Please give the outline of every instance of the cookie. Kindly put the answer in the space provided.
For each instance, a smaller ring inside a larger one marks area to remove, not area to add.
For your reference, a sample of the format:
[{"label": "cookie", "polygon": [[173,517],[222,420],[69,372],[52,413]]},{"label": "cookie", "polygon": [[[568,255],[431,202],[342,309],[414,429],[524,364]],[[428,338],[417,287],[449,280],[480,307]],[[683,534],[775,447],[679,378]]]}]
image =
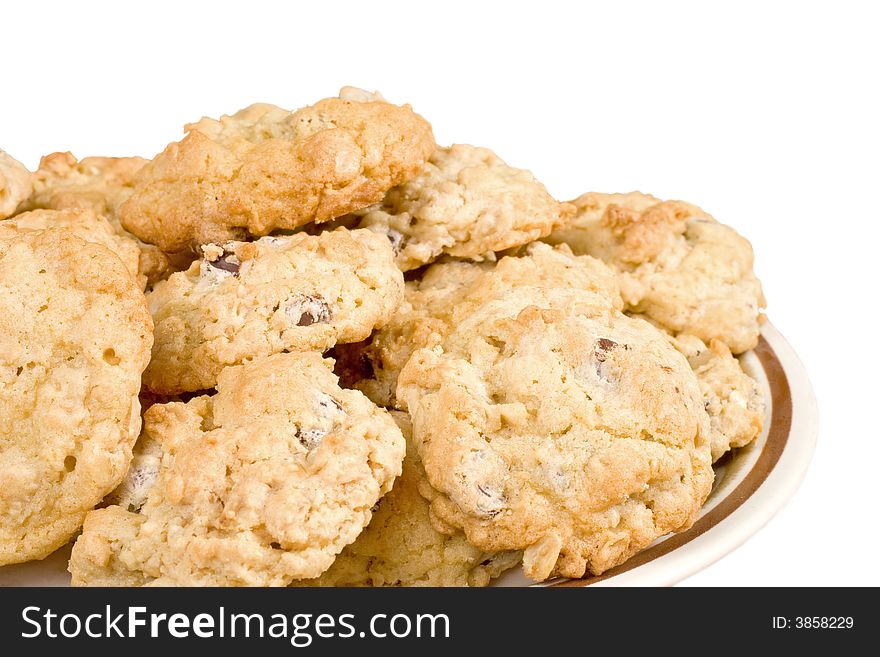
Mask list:
[{"label": "cookie", "polygon": [[415,349],[437,345],[450,329],[466,319],[473,310],[496,295],[506,295],[513,286],[525,290],[537,286],[569,287],[588,291],[607,290],[613,299],[615,307],[622,308],[616,286],[616,276],[605,267],[583,266],[590,258],[575,257],[566,245],[553,248],[539,242],[529,245],[520,257],[506,257],[496,262],[472,263],[460,261],[440,263],[429,266],[420,279],[407,282],[404,302],[384,326],[375,332],[365,343],[337,346],[335,353],[339,373],[349,386],[359,389],[379,405],[399,408],[396,396],[397,377]]},{"label": "cookie", "polygon": [[139,157],[88,157],[78,161],[70,152],[56,152],[43,157],[33,177],[34,183],[33,194],[21,205],[20,210],[44,209],[64,210],[79,209],[91,211],[107,220],[119,236],[132,242],[139,250],[139,272],[148,287],[164,278],[173,271],[186,268],[192,259],[184,254],[169,257],[154,246],[143,242],[123,228],[118,217],[118,208],[133,193],[135,176],[148,161]]},{"label": "cookie", "polygon": [[451,534],[440,533],[432,524],[428,502],[419,494],[419,484],[425,477],[417,452],[411,442],[411,425],[407,414],[394,411],[393,416],[408,443],[402,471],[391,491],[381,499],[369,525],[354,542],[343,549],[330,568],[317,579],[296,581],[294,585],[307,586],[485,586],[504,571],[516,566],[522,557],[520,552],[488,553],[469,544],[461,531],[452,530]]},{"label": "cookie", "polygon": [[696,375],[703,395],[704,405],[711,422],[711,449],[713,462],[732,449],[746,446],[756,439],[762,432],[765,414],[764,398],[758,383],[744,371],[740,363],[731,353],[729,348],[722,341],[714,340],[708,346],[695,336],[681,334],[673,341],[676,348],[684,354]]},{"label": "cookie", "polygon": [[441,522],[463,530],[470,543],[486,551],[522,550],[525,575],[539,581],[554,575],[579,578],[587,572],[598,574],[622,562],[664,534],[689,528],[711,488],[710,429],[698,383],[686,360],[657,329],[646,322],[622,315],[614,288],[604,283],[611,274],[598,260],[577,259],[583,279],[595,274],[593,287],[507,283],[499,277],[476,290],[476,304],[462,317],[437,345],[413,352],[397,381],[397,400],[413,417],[413,437],[430,485],[421,492],[431,498],[431,513]]},{"label": "cookie", "polygon": [[0,220],[7,218],[15,213],[20,203],[30,196],[32,189],[32,177],[30,172],[20,163],[0,149]]},{"label": "cookie", "polygon": [[356,213],[357,225],[387,235],[395,249],[398,266],[405,271],[430,263],[443,254],[475,260],[494,260],[495,253],[531,242],[547,235],[573,211],[572,206],[561,204],[551,197],[544,186],[527,171],[511,167],[488,149],[461,144],[436,150],[416,177],[389,191],[381,203]]},{"label": "cookie", "polygon": [[98,215],[91,209],[68,209],[66,210],[34,210],[18,214],[0,224],[0,240],[14,237],[22,233],[57,228],[65,230],[85,241],[102,245],[117,256],[142,289],[146,284],[146,278],[141,275],[139,268],[140,252],[134,241],[118,234],[104,216]]},{"label": "cookie", "polygon": [[62,229],[28,232],[0,241],[0,565],[43,558],[67,542],[81,525],[87,512],[118,484],[125,473],[140,426],[138,395],[142,373],[149,357],[153,326],[141,292],[119,259],[102,245],[86,242]]},{"label": "cookie", "polygon": [[254,242],[233,242],[203,247],[204,257],[187,271],[173,274],[168,280],[158,283],[147,299],[156,324],[153,357],[144,375],[144,384],[155,393],[168,394],[212,388],[222,368],[261,356],[288,351],[325,351],[337,343],[362,340],[391,317],[403,298],[403,276],[394,264],[392,251],[387,239],[370,231],[340,229],[313,236],[302,233],[290,236],[262,238]]},{"label": "cookie", "polygon": [[33,191],[22,209],[57,209],[88,208],[107,218],[118,232],[122,230],[117,214],[118,207],[133,193],[135,176],[149,160],[138,157],[88,157],[78,160],[71,152],[55,152],[41,158],[39,167],[33,176]]},{"label": "cookie", "polygon": [[403,437],[391,417],[358,392],[339,388],[331,370],[332,363],[311,352],[274,355],[221,372],[215,395],[196,397],[185,403],[154,404],[145,414],[144,437],[158,441],[162,449],[152,486],[143,487],[145,501],[136,513],[114,505],[89,514],[83,533],[74,546],[69,567],[74,585],[152,585],[267,586],[286,585],[296,578],[314,578],[327,569],[344,546],[354,541],[370,520],[372,507],[391,487],[400,470],[405,448]]},{"label": "cookie", "polygon": [[381,201],[389,189],[415,176],[435,148],[431,125],[406,106],[397,106],[369,96],[344,92],[344,98],[328,98],[292,113],[269,104],[256,104],[218,120],[206,118],[187,126],[184,140],[171,144],[139,173],[134,195],[120,208],[123,225],[140,238],[168,252],[180,251],[194,244],[216,243],[266,235],[277,229],[291,229],[312,222],[324,222]]},{"label": "cookie", "polygon": [[751,349],[757,344],[762,308],[765,304],[760,282],[753,273],[753,251],[748,241],[695,206],[677,201],[662,201],[641,193],[619,194],[586,193],[574,201],[578,213],[566,226],[553,232],[547,241],[568,243],[576,253],[598,256],[620,273],[622,295],[630,311],[644,314],[674,333],[689,333],[706,342],[716,339],[725,342],[735,354]]}]

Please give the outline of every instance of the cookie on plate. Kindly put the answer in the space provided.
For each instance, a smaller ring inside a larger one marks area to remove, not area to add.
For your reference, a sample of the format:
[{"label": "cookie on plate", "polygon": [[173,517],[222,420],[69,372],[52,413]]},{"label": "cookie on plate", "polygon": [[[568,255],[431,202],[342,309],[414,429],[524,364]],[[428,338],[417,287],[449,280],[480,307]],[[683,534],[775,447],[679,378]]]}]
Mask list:
[{"label": "cookie on plate", "polygon": [[87,210],[106,219],[118,235],[132,242],[139,250],[139,273],[150,287],[173,271],[186,267],[192,258],[182,254],[170,258],[153,245],[144,243],[122,227],[118,217],[118,208],[133,192],[135,175],[148,161],[139,157],[86,157],[79,161],[69,152],[56,152],[43,157],[37,170],[33,176],[33,192],[18,210],[48,209],[59,210]]},{"label": "cookie on plate", "polygon": [[16,211],[20,203],[30,196],[32,189],[32,175],[22,164],[10,156],[4,151],[0,150],[0,220],[13,215]]},{"label": "cookie on plate", "polygon": [[593,285],[507,284],[500,276],[475,290],[476,303],[435,346],[414,351],[401,372],[397,384],[397,399],[413,418],[413,438],[430,484],[421,491],[431,498],[431,514],[449,526],[463,529],[469,542],[486,551],[522,550],[525,575],[540,581],[554,575],[573,577],[600,573],[626,560],[658,537],[691,526],[711,487],[710,428],[697,381],[686,360],[657,329],[643,321],[622,315],[608,269],[595,259],[574,259],[584,279],[594,276]]},{"label": "cookie on plate", "polygon": [[558,203],[529,172],[511,167],[488,149],[460,144],[436,150],[416,177],[390,190],[381,203],[355,213],[357,225],[387,235],[395,249],[398,266],[405,271],[430,263],[443,254],[475,260],[495,260],[495,253],[531,242],[547,235],[574,211],[572,206]]},{"label": "cookie on plate", "polygon": [[380,201],[389,189],[415,176],[435,148],[430,124],[406,106],[396,106],[369,94],[354,94],[344,90],[343,98],[328,98],[292,113],[270,104],[256,104],[218,120],[206,118],[187,126],[184,140],[171,144],[139,173],[134,194],[120,209],[123,225],[137,236],[167,252],[177,252],[190,246],[266,235],[277,229],[291,229],[312,222],[324,222]]},{"label": "cookie on plate", "polygon": [[153,483],[139,484],[143,502],[136,513],[115,505],[91,513],[73,549],[69,568],[75,585],[150,585],[276,586],[289,584],[293,579],[316,577],[326,570],[343,547],[354,541],[370,520],[372,507],[391,487],[400,470],[405,448],[401,432],[387,412],[378,408],[357,391],[339,389],[330,362],[311,352],[274,355],[221,372],[215,396],[198,396],[185,403],[154,404],[145,414],[144,436],[161,444],[162,456],[151,460],[159,469],[152,476],[136,475]]},{"label": "cookie on plate", "polygon": [[141,292],[119,259],[103,246],[81,240],[63,229],[26,232],[0,241],[0,565],[43,558],[67,542],[80,527],[85,516],[124,477],[140,427],[138,395],[152,340],[152,323]]},{"label": "cookie on plate", "polygon": [[574,256],[568,246],[562,245],[553,248],[539,242],[528,246],[520,257],[504,257],[496,263],[489,262],[477,263],[454,261],[434,264],[427,268],[420,279],[407,282],[404,301],[387,323],[363,343],[338,346],[335,351],[338,372],[347,385],[361,390],[376,403],[383,406],[399,408],[396,396],[397,377],[415,349],[437,345],[450,329],[466,319],[474,309],[494,296],[507,294],[514,287],[524,290],[537,286],[555,286],[582,289],[588,292],[607,291],[617,308],[623,308],[616,287],[616,276],[606,267],[583,266],[590,258]]},{"label": "cookie on plate", "polygon": [[684,354],[696,375],[703,395],[705,409],[709,416],[712,430],[711,447],[713,463],[730,450],[748,445],[760,435],[764,425],[765,407],[763,395],[757,382],[743,370],[742,365],[731,353],[727,345],[718,340],[712,340],[708,346],[700,339],[691,335],[680,335],[672,340],[677,349]]},{"label": "cookie on plate", "polygon": [[118,234],[108,220],[89,209],[66,209],[64,210],[34,210],[21,213],[0,223],[0,240],[9,239],[22,233],[56,228],[64,229],[83,240],[102,245],[118,257],[142,289],[146,284],[146,278],[139,272],[140,252],[134,241]]},{"label": "cookie on plate", "polygon": [[144,375],[144,384],[151,390],[164,395],[213,388],[221,369],[261,356],[288,351],[325,351],[337,343],[362,340],[391,317],[403,298],[403,276],[394,264],[392,250],[385,237],[366,230],[339,229],[312,236],[301,232],[293,236],[265,237],[253,242],[236,242],[202,247],[204,257],[189,268],[156,285],[147,300],[156,324],[152,360]]},{"label": "cookie on plate", "polygon": [[418,454],[411,442],[411,422],[405,413],[391,412],[408,443],[402,473],[389,493],[381,499],[368,526],[354,542],[343,549],[330,568],[317,579],[296,581],[293,585],[304,586],[485,586],[504,571],[517,566],[522,556],[519,552],[488,553],[469,544],[460,530],[446,528],[448,533],[440,533],[432,523],[429,504],[418,492],[424,474]]},{"label": "cookie on plate", "polygon": [[602,259],[620,273],[621,290],[629,311],[644,314],[674,333],[689,333],[706,342],[717,339],[726,343],[735,354],[747,351],[757,344],[762,308],[765,304],[760,282],[753,273],[753,251],[748,241],[695,206],[677,201],[663,201],[641,193],[618,194],[587,193],[572,202],[578,208],[575,217],[548,238],[549,243],[568,243],[575,253],[591,255]]}]

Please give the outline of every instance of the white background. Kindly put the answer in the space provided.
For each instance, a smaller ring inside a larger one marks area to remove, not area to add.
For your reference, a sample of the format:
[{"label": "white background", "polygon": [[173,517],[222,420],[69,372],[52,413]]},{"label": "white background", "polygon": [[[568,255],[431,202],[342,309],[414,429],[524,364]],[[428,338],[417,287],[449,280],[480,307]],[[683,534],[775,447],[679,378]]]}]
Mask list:
[{"label": "white background", "polygon": [[751,239],[769,302],[768,315],[803,358],[818,395],[821,425],[818,450],[803,486],[786,508],[746,545],[684,583],[696,585],[879,585],[877,488],[880,484],[877,319],[880,128],[878,18],[869,3],[707,3],[580,3],[392,2],[272,3],[250,0],[238,3],[6,3],[1,14],[4,65],[0,81],[0,146],[33,168],[43,153],[70,149],[77,155],[152,155],[180,137],[183,123],[232,111],[259,100],[294,108],[333,94],[345,83],[380,90],[390,101],[410,103],[433,123],[438,143],[467,142],[490,147],[513,165],[531,169],[557,197],[567,199],[586,191],[641,191],[695,202]]}]

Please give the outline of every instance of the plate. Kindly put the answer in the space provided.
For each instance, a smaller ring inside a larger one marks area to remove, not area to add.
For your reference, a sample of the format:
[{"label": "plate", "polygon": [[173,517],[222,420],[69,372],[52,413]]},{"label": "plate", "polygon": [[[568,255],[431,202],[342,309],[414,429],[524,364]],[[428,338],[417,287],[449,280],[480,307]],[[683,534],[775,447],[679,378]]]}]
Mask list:
[{"label": "plate", "polygon": [[[708,566],[735,549],[766,524],[792,496],[804,477],[815,447],[818,426],[816,401],[805,370],[794,351],[771,323],[763,324],[759,346],[741,357],[743,366],[762,386],[767,404],[767,416],[763,433],[758,440],[725,456],[715,467],[716,477],[713,489],[696,522],[688,531],[663,537],[622,565],[599,576],[575,580],[555,580],[539,586],[665,586],[674,584]],[[0,568],[0,586],[69,586],[69,577],[66,568],[70,550],[68,546],[40,561]],[[523,586],[533,583],[514,569],[492,583],[497,586]]]}]

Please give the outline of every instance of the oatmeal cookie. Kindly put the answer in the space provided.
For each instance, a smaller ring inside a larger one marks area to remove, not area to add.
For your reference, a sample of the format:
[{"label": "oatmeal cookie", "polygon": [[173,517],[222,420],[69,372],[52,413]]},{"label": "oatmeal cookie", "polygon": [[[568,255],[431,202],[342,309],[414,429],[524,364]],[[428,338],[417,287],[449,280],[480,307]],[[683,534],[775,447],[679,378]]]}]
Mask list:
[{"label": "oatmeal cookie", "polygon": [[138,391],[152,340],[152,323],[142,294],[118,258],[101,245],[84,241],[64,230],[55,229],[22,233],[0,241],[0,565],[43,558],[68,541],[81,525],[87,512],[118,484],[125,473],[140,426]]},{"label": "oatmeal cookie", "polygon": [[480,261],[485,259],[494,260],[496,252],[525,244],[547,235],[573,212],[573,206],[561,204],[551,197],[544,186],[527,171],[510,167],[490,150],[462,144],[436,150],[417,177],[389,191],[381,203],[356,213],[358,226],[386,234],[395,248],[398,266],[405,271],[430,263],[443,254]]},{"label": "oatmeal cookie", "polygon": [[722,341],[714,340],[707,346],[703,341],[693,335],[679,335],[672,341],[677,349],[684,354],[696,375],[703,395],[704,405],[711,422],[711,447],[713,463],[731,449],[748,445],[760,435],[763,428],[765,413],[764,398],[757,382],[744,371],[741,365]]},{"label": "oatmeal cookie", "polygon": [[355,542],[343,549],[330,568],[318,579],[295,581],[298,586],[486,586],[492,578],[517,565],[522,557],[520,552],[488,553],[469,544],[460,530],[450,530],[451,534],[440,533],[432,524],[428,502],[419,494],[419,484],[424,474],[417,452],[411,442],[411,424],[406,413],[392,412],[393,416],[408,443],[402,471],[391,492],[381,499],[369,525]]},{"label": "oatmeal cookie", "polygon": [[21,202],[28,198],[32,190],[32,175],[24,166],[4,151],[0,150],[0,220],[13,215]]},{"label": "oatmeal cookie", "polygon": [[361,390],[377,404],[388,407],[399,407],[396,397],[397,377],[415,349],[436,345],[455,326],[466,319],[475,308],[496,296],[506,295],[514,288],[526,290],[536,286],[568,287],[593,292],[607,292],[615,308],[622,308],[614,274],[588,257],[575,257],[565,244],[553,248],[539,242],[528,246],[520,257],[504,257],[496,263],[489,262],[475,263],[456,261],[434,264],[427,268],[420,279],[407,282],[404,302],[396,313],[364,343],[337,346],[336,351],[338,370],[348,385]]},{"label": "oatmeal cookie", "polygon": [[48,209],[61,210],[79,209],[92,211],[107,220],[119,236],[132,242],[139,250],[139,272],[146,285],[151,286],[174,271],[186,268],[192,259],[185,254],[166,255],[153,245],[145,243],[123,228],[118,217],[118,208],[133,192],[135,175],[148,161],[139,157],[86,157],[79,161],[69,152],[56,152],[43,157],[34,176],[33,193],[18,210]]},{"label": "oatmeal cookie", "polygon": [[220,374],[216,395],[196,397],[185,403],[154,404],[145,414],[144,437],[162,445],[156,473],[139,476],[153,483],[139,486],[145,501],[135,513],[114,505],[91,513],[73,550],[70,565],[74,585],[148,585],[276,586],[289,584],[293,579],[316,577],[327,569],[344,546],[354,541],[370,520],[372,507],[391,487],[400,470],[406,447],[401,432],[387,412],[378,408],[357,391],[339,389],[330,362],[311,352],[272,355],[243,365],[227,368]]},{"label": "oatmeal cookie", "polygon": [[566,242],[577,253],[599,257],[620,272],[622,295],[630,311],[644,314],[674,333],[690,333],[707,342],[717,339],[726,343],[735,354],[754,348],[759,334],[760,310],[765,304],[760,282],[753,273],[753,251],[748,241],[695,206],[677,201],[662,201],[641,193],[618,194],[587,193],[573,201],[578,213],[566,226],[553,232],[548,241],[552,243]]},{"label": "oatmeal cookie", "polygon": [[[401,372],[397,384],[397,399],[413,417],[413,437],[429,482],[420,491],[431,500],[431,512],[441,523],[463,529],[469,542],[485,551],[522,550],[525,575],[539,581],[554,575],[573,577],[600,573],[626,560],[661,535],[690,527],[711,488],[710,427],[696,378],[682,355],[649,323],[622,315],[611,289],[551,286],[502,286],[490,291],[481,286],[481,302],[435,346],[414,351]],[[608,275],[604,265],[586,258],[581,267],[595,270],[598,281]]]},{"label": "oatmeal cookie", "polygon": [[324,222],[381,201],[389,189],[415,176],[435,148],[430,124],[406,106],[396,106],[369,95],[359,96],[344,91],[343,98],[328,98],[292,113],[269,104],[256,104],[218,120],[206,118],[187,126],[184,140],[171,144],[140,172],[134,195],[120,208],[123,225],[137,236],[167,252],[180,251],[193,245],[266,235],[277,229],[291,229],[312,222]]},{"label": "oatmeal cookie", "polygon": [[302,233],[281,237],[265,237],[253,242],[238,242],[203,246],[204,257],[185,272],[176,273],[156,286],[147,299],[156,324],[152,360],[144,375],[144,384],[151,390],[164,395],[212,388],[222,368],[276,352],[311,350],[324,352],[336,343],[362,340],[391,317],[403,298],[403,276],[394,264],[392,251],[386,239],[370,231],[338,229],[313,236]]},{"label": "oatmeal cookie", "polygon": [[118,257],[142,289],[146,284],[146,280],[139,271],[140,253],[134,241],[118,234],[107,220],[90,209],[67,209],[65,210],[34,210],[22,213],[0,223],[0,240],[12,238],[22,233],[55,228],[64,229],[83,240],[102,245]]}]

